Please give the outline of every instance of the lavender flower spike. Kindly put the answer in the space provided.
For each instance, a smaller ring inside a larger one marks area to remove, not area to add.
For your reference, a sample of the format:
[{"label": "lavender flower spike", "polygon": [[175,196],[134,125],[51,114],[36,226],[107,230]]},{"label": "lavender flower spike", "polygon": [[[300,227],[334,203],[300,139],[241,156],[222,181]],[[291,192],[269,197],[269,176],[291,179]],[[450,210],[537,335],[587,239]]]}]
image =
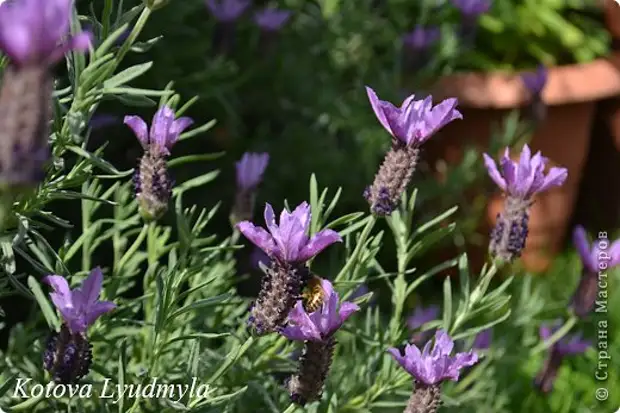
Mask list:
[{"label": "lavender flower spike", "polygon": [[86,335],[87,329],[103,314],[111,311],[116,307],[114,303],[98,299],[102,289],[103,274],[99,268],[94,268],[79,288],[71,290],[66,279],[57,275],[49,275],[43,280],[53,288],[54,292],[50,293],[52,301],[61,314],[63,322],[60,332],[53,332],[48,339],[43,357],[44,367],[52,375],[54,382],[68,384],[76,382],[88,373],[92,360],[92,351]]},{"label": "lavender flower spike", "polygon": [[454,342],[444,330],[437,330],[432,350],[430,340],[421,352],[415,345],[408,344],[405,348],[403,356],[397,348],[392,348],[388,350],[394,358],[407,372],[413,376],[415,389],[404,412],[405,413],[435,413],[440,405],[441,383],[447,380],[458,381],[461,369],[474,365],[478,360],[478,355],[471,351],[467,353],[459,353],[453,356],[450,355],[454,347]]},{"label": "lavender flower spike", "polygon": [[419,156],[420,146],[442,127],[456,119],[462,119],[462,114],[456,109],[457,99],[447,99],[433,107],[431,95],[423,100],[414,100],[414,95],[409,96],[399,108],[388,102],[379,100],[375,92],[370,88],[366,87],[367,93],[374,112],[380,123],[392,136],[392,147],[387,154],[375,177],[373,184],[365,190],[364,196],[369,203],[373,213],[380,216],[390,215],[398,206],[403,193],[406,189],[414,172]]},{"label": "lavender flower spike", "polygon": [[506,148],[505,153],[500,161],[501,173],[493,159],[487,153],[483,154],[485,165],[491,178],[504,192],[506,197],[504,211],[498,215],[496,225],[491,232],[490,251],[492,255],[501,259],[510,261],[520,256],[525,246],[528,230],[528,223],[529,217],[528,210],[532,203],[532,197],[536,194],[547,190],[553,187],[559,187],[564,183],[568,175],[567,169],[560,167],[552,167],[546,175],[544,172],[548,159],[542,156],[539,150],[533,157],[529,148],[526,144],[522,150],[519,162],[513,162],[510,158],[509,148]]},{"label": "lavender flower spike", "polygon": [[207,7],[217,20],[224,22],[232,22],[238,19],[246,10],[250,5],[250,0],[206,0]]},{"label": "lavender flower spike", "polygon": [[542,98],[542,93],[548,78],[548,70],[542,65],[540,65],[535,72],[526,72],[521,74],[521,81],[530,94],[531,100],[528,108],[530,117],[535,125],[543,121],[546,114],[546,106]]},{"label": "lavender flower spike", "polygon": [[[437,305],[432,305],[427,307],[419,306],[415,308],[414,312],[407,320],[407,325],[410,330],[417,330],[425,324],[438,318],[440,314],[440,309]],[[413,334],[410,340],[411,344],[420,345],[427,341],[433,333],[432,331],[425,331],[421,332],[417,332]]]},{"label": "lavender flower spike", "polygon": [[302,405],[320,399],[325,380],[330,368],[336,341],[333,335],[353,313],[359,310],[358,306],[351,302],[340,303],[338,294],[328,280],[322,279],[321,284],[324,299],[321,307],[308,315],[301,300],[297,301],[295,308],[288,314],[288,326],[281,329],[280,333],[291,340],[301,341],[305,343],[304,350],[300,359],[298,371],[287,383],[292,402]]},{"label": "lavender flower spike", "polygon": [[490,0],[452,0],[452,2],[456,8],[460,9],[459,10],[465,18],[472,19],[477,17],[489,11],[491,4]]},{"label": "lavender flower spike", "polygon": [[168,173],[166,161],[172,147],[178,140],[181,133],[188,127],[193,124],[193,120],[187,116],[176,119],[174,111],[169,106],[162,106],[155,114],[149,131],[144,120],[136,115],[125,116],[124,123],[130,127],[144,148],[144,152],[133,178],[136,194],[139,203],[141,216],[148,221],[153,221],[158,219],[167,211],[169,199],[171,195],[173,183]]},{"label": "lavender flower spike", "polygon": [[620,265],[620,238],[611,244],[607,237],[607,232],[599,232],[597,242],[590,245],[586,231],[582,226],[577,226],[573,233],[573,243],[579,254],[583,265],[583,269],[579,284],[573,296],[571,305],[576,315],[583,318],[591,312],[595,304],[598,294],[599,273],[603,272],[616,266]]},{"label": "lavender flower spike", "polygon": [[292,12],[288,10],[280,10],[272,7],[268,7],[255,13],[254,18],[254,22],[262,29],[268,32],[274,32],[280,30],[285,23],[291,18]]},{"label": "lavender flower spike", "polygon": [[[571,355],[581,354],[588,350],[592,345],[591,341],[583,340],[581,334],[574,334],[576,335],[565,336],[553,345],[543,367],[534,380],[534,386],[544,393],[549,393],[552,389],[560,367],[565,357]],[[553,335],[562,324],[560,319],[554,326],[542,325],[539,330],[540,338],[546,341]]]},{"label": "lavender flower spike", "polygon": [[440,29],[436,27],[425,27],[421,25],[416,25],[412,31],[405,34],[402,38],[403,44],[408,48],[414,51],[425,51],[439,40],[441,33]]},{"label": "lavender flower spike", "polygon": [[236,182],[237,188],[235,202],[231,216],[231,221],[235,224],[244,220],[251,220],[253,213],[257,190],[269,161],[269,155],[266,153],[245,153],[241,159],[236,164]]},{"label": "lavender flower spike", "polygon": [[19,0],[3,2],[0,6],[0,49],[9,59],[9,64],[3,71],[0,89],[0,190],[18,190],[35,187],[45,178],[45,166],[50,157],[49,138],[49,124],[52,117],[52,106],[53,78],[50,67],[59,61],[65,53],[71,50],[87,50],[90,43],[90,34],[83,32],[73,37],[69,36],[69,23],[71,18],[72,0]]},{"label": "lavender flower spike", "polygon": [[73,4],[73,0],[21,0],[17,1],[7,1],[0,5],[0,48],[10,59],[12,65],[18,67],[34,66],[39,67],[52,65],[59,61],[70,50],[82,51],[88,50],[91,42],[91,37],[89,33],[83,32],[73,36],[69,35],[70,23]]},{"label": "lavender flower spike", "polygon": [[239,231],[254,244],[265,252],[271,260],[270,266],[262,281],[262,286],[257,299],[252,308],[250,321],[254,326],[255,334],[262,335],[276,331],[284,323],[289,312],[302,292],[310,277],[306,262],[333,243],[342,241],[340,235],[334,231],[328,229],[320,231],[310,238],[307,234],[309,229],[311,217],[310,207],[305,201],[291,213],[283,209],[280,218],[279,225],[276,224],[274,211],[270,204],[266,204],[264,216],[268,231],[255,225],[248,221],[241,222],[236,226]]}]

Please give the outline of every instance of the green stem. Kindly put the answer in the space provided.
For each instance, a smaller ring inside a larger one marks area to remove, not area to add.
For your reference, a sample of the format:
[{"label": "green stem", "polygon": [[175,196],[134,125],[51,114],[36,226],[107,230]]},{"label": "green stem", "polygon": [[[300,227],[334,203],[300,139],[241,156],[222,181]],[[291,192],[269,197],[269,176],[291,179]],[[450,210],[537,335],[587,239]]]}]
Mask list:
[{"label": "green stem", "polygon": [[547,340],[540,343],[536,346],[530,350],[530,355],[535,355],[550,348],[567,334],[575,325],[578,319],[573,313],[569,318],[560,329],[559,329]]},{"label": "green stem", "polygon": [[[89,271],[91,268],[91,237],[86,237],[83,242],[82,247],[82,271]],[[91,216],[90,211],[90,206],[92,201],[86,199],[82,199],[81,203],[82,221],[82,232],[85,234],[90,225],[90,220]],[[88,184],[88,180],[82,186],[82,192],[87,194]]]},{"label": "green stem", "polygon": [[296,411],[297,409],[297,405],[293,403],[291,403],[283,413],[292,413]]},{"label": "green stem", "polygon": [[368,219],[368,221],[361,234],[356,246],[351,256],[347,262],[335,278],[334,282],[338,282],[348,272],[356,265],[360,254],[366,242],[369,237],[372,230],[377,221],[377,217],[375,215],[371,215]]},{"label": "green stem", "polygon": [[121,271],[126,264],[128,260],[132,258],[132,257],[136,252],[144,240],[147,234],[147,230],[148,228],[146,224],[145,224],[142,229],[138,236],[134,242],[126,252],[122,256],[118,263],[117,269],[117,273]]}]

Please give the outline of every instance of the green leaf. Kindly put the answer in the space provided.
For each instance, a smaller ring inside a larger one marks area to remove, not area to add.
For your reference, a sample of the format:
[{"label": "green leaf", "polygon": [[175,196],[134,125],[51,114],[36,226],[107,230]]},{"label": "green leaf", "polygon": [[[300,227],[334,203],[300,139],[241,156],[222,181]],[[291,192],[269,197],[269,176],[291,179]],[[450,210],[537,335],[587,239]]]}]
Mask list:
[{"label": "green leaf", "polygon": [[169,168],[195,162],[202,162],[211,161],[219,158],[225,155],[225,152],[216,152],[218,153],[203,154],[189,155],[176,158],[170,159],[167,164]]},{"label": "green leaf", "polygon": [[81,157],[89,161],[101,169],[110,174],[119,175],[123,174],[115,168],[112,164],[93,154],[85,150],[80,147],[74,145],[70,145],[66,148]]},{"label": "green leaf", "polygon": [[[119,388],[124,388],[125,381],[126,377],[126,368],[127,364],[126,355],[126,340],[121,340],[119,352],[118,367],[118,382]],[[125,400],[122,393],[117,401],[118,405],[118,409],[119,413],[124,413],[124,408],[123,410]]]},{"label": "green leaf", "polygon": [[43,315],[51,329],[58,331],[60,327],[60,323],[57,317],[55,312],[46,298],[39,284],[33,276],[29,276],[27,281],[28,285],[34,296],[42,311]]},{"label": "green leaf", "polygon": [[247,350],[251,347],[254,342],[254,337],[250,337],[242,344],[236,344],[235,346],[227,356],[224,362],[216,372],[212,375],[208,381],[210,383],[215,383],[230,367],[236,363],[238,359],[244,355]]},{"label": "green leaf", "polygon": [[312,213],[311,216],[310,234],[312,235],[318,231],[318,224],[322,210],[322,205],[319,204],[318,185],[315,174],[313,173],[310,178],[310,205]]},{"label": "green leaf", "polygon": [[162,345],[162,349],[176,342],[182,341],[202,339],[211,339],[223,337],[231,335],[229,333],[197,333],[193,334],[185,335],[176,337],[167,341],[167,342]]},{"label": "green leaf", "polygon": [[183,133],[180,135],[178,140],[181,141],[192,138],[209,130],[218,122],[216,120],[212,120],[207,123],[197,128],[195,128]]},{"label": "green leaf", "polygon": [[226,301],[233,296],[229,293],[225,293],[216,296],[203,299],[197,301],[174,312],[167,318],[166,323],[170,322],[177,317],[188,312],[200,309],[207,308],[212,306]]},{"label": "green leaf", "polygon": [[153,62],[147,62],[142,64],[132,66],[122,71],[108,79],[103,84],[104,92],[106,88],[107,89],[113,89],[123,85],[137,78],[145,73],[153,66]]},{"label": "green leaf", "polygon": [[444,279],[443,288],[443,299],[444,303],[443,312],[443,327],[445,331],[450,331],[451,322],[452,318],[452,297],[451,280],[449,276]]},{"label": "green leaf", "polygon": [[220,171],[219,170],[215,170],[200,176],[191,179],[175,187],[173,191],[173,195],[175,196],[188,190],[195,188],[200,187],[212,181],[219,175]]}]

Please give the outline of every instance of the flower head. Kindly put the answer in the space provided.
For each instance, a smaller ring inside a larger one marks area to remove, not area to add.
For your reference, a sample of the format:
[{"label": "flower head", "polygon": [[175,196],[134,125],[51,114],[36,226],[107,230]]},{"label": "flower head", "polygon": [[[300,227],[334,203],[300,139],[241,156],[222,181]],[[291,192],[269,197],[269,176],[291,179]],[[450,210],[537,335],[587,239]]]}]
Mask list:
[{"label": "flower head", "polygon": [[419,328],[423,325],[431,321],[436,320],[440,313],[439,307],[435,305],[432,305],[427,307],[420,306],[416,307],[412,315],[408,318],[407,323],[409,329],[414,330]]},{"label": "flower head", "polygon": [[[581,333],[565,336],[554,344],[554,349],[564,356],[584,353],[589,348],[593,345],[591,342],[583,339]],[[547,341],[561,326],[561,321],[558,321],[551,326],[543,324],[539,329],[539,334],[542,340]]]},{"label": "flower head", "polygon": [[282,10],[271,7],[267,7],[255,13],[254,18],[254,22],[263,30],[272,32],[278,30],[288,21],[292,14],[292,12],[288,10]]},{"label": "flower head", "polygon": [[540,65],[535,72],[525,72],[521,74],[521,80],[523,84],[526,88],[532,95],[536,96],[540,95],[544,88],[546,84],[548,77],[548,72],[544,65]]},{"label": "flower head", "polygon": [[261,181],[265,170],[269,161],[269,153],[248,153],[250,152],[244,154],[242,158],[236,164],[236,177],[237,187],[241,189],[254,189]]},{"label": "flower head", "polygon": [[85,51],[90,46],[91,38],[89,33],[83,32],[73,36],[69,35],[69,28],[73,4],[72,0],[20,0],[16,1],[6,1],[0,5],[0,48],[11,60],[14,65],[22,67],[26,65],[53,65],[62,58],[64,54],[72,50]]},{"label": "flower head", "polygon": [[409,96],[400,107],[395,107],[392,103],[380,100],[372,88],[366,87],[367,94],[374,112],[380,123],[392,136],[408,146],[418,146],[422,144],[441,128],[455,119],[462,119],[461,113],[456,109],[457,99],[453,98],[447,99],[433,107],[431,95],[422,100],[414,100],[414,95]]},{"label": "flower head", "polygon": [[325,229],[317,233],[310,238],[307,234],[309,229],[311,217],[310,207],[307,202],[303,202],[291,213],[283,209],[278,225],[276,223],[274,211],[271,205],[267,203],[264,212],[264,218],[269,232],[248,221],[240,222],[237,227],[241,233],[253,243],[260,248],[271,258],[284,262],[294,263],[307,261],[335,242],[343,241],[338,233],[329,229]]},{"label": "flower head", "polygon": [[321,342],[332,336],[353,313],[359,310],[359,306],[351,302],[346,302],[340,303],[338,294],[333,288],[332,284],[327,280],[323,279],[321,283],[324,294],[324,301],[319,309],[309,314],[304,309],[303,303],[300,299],[296,304],[295,308],[289,313],[288,320],[289,325],[281,330],[281,334],[292,340]]},{"label": "flower head", "polygon": [[250,4],[250,0],[206,0],[206,4],[211,13],[213,14],[216,19],[222,22],[231,22],[237,20],[246,10]]},{"label": "flower head", "polygon": [[490,0],[452,0],[452,2],[456,8],[458,8],[463,15],[467,17],[476,17],[487,12],[490,8],[491,4]]},{"label": "flower head", "polygon": [[477,334],[475,338],[473,343],[472,348],[482,350],[487,349],[490,347],[493,335],[491,327],[488,329],[484,330]]},{"label": "flower head", "polygon": [[177,141],[180,134],[187,128],[193,124],[193,120],[188,117],[183,117],[176,119],[174,111],[169,107],[164,104],[155,114],[152,120],[150,131],[147,130],[147,126],[144,120],[138,116],[125,116],[124,123],[130,127],[142,145],[144,149],[152,149],[156,150],[163,155],[169,155],[172,147]]},{"label": "flower head", "polygon": [[422,352],[414,345],[408,344],[405,348],[404,357],[397,348],[392,348],[388,350],[397,362],[410,374],[418,381],[428,386],[436,384],[446,380],[458,381],[459,377],[460,369],[474,365],[478,360],[478,355],[471,351],[467,353],[459,353],[454,356],[450,356],[454,346],[454,342],[445,331],[439,330],[436,332],[434,345],[431,351],[431,341],[427,342]]},{"label": "flower head", "polygon": [[43,280],[53,288],[54,292],[50,293],[52,301],[61,314],[69,329],[73,333],[82,333],[102,315],[112,310],[117,306],[113,303],[108,301],[98,301],[102,288],[103,275],[101,269],[97,267],[91,271],[90,275],[86,278],[80,287],[70,291],[67,281],[64,277],[56,275],[49,275]]},{"label": "flower head", "polygon": [[523,148],[518,162],[513,162],[510,157],[509,148],[506,148],[505,153],[500,161],[502,171],[501,174],[494,160],[487,153],[483,154],[486,167],[491,178],[500,188],[513,197],[521,199],[528,199],[536,193],[542,192],[554,187],[561,186],[565,181],[568,175],[567,169],[562,167],[552,167],[546,175],[544,172],[548,159],[542,156],[540,150],[533,156],[531,156],[531,151],[527,143]]},{"label": "flower head", "polygon": [[[579,254],[583,265],[586,270],[593,273],[597,273],[603,269],[607,269],[620,265],[620,239],[614,242],[609,245],[609,241],[605,238],[590,245],[586,231],[582,226],[578,226],[574,229],[573,236],[573,243]],[[603,268],[598,265],[603,262],[606,262]]]},{"label": "flower head", "polygon": [[440,29],[436,27],[425,27],[421,25],[416,25],[414,29],[410,32],[405,34],[402,39],[404,45],[410,49],[415,51],[426,50],[438,41],[441,35]]}]

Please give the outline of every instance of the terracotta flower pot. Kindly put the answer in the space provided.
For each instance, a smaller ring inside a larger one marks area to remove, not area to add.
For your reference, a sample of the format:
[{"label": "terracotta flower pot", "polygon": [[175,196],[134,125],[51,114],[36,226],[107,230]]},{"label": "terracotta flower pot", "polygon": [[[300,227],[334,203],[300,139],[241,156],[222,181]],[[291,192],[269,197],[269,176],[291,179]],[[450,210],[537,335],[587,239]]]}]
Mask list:
[{"label": "terracotta flower pot", "polygon": [[[578,194],[578,189],[589,147],[591,125],[596,101],[620,94],[620,74],[617,63],[609,59],[600,59],[589,63],[564,66],[549,69],[547,82],[542,98],[548,108],[546,118],[538,127],[534,134],[530,145],[533,151],[539,150],[550,159],[550,166],[558,165],[567,168],[569,172],[567,182],[561,187],[536,196],[530,219],[530,233],[522,259],[526,268],[532,271],[544,271],[549,265],[553,257],[561,248]],[[425,158],[431,162],[442,159],[451,164],[459,161],[466,145],[476,145],[480,151],[487,151],[492,126],[500,124],[501,120],[511,109],[527,106],[529,98],[518,74],[496,73],[469,73],[450,76],[441,79],[433,90],[433,96],[437,99],[457,96],[464,120],[450,124],[441,131],[441,135],[427,142]],[[501,194],[497,192],[489,202],[485,232],[491,227],[503,205]],[[483,261],[478,256],[472,262]]]}]

